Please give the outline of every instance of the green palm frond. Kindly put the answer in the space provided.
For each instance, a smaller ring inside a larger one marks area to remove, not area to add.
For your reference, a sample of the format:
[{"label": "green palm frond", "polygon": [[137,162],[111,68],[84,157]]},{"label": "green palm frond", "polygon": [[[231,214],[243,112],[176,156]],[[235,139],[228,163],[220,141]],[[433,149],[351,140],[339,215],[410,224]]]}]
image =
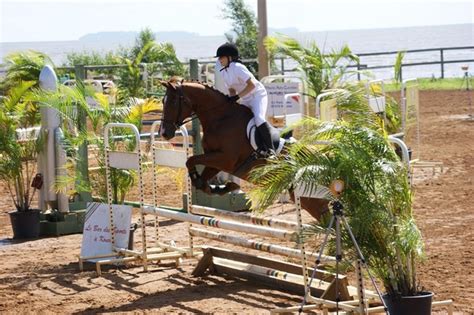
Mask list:
[{"label": "green palm frond", "polygon": [[394,79],[396,83],[401,84],[402,80],[402,67],[403,59],[405,55],[406,52],[404,51],[399,51],[396,56],[396,58],[394,66]]},{"label": "green palm frond", "polygon": [[[79,83],[76,87],[59,86],[58,91],[52,91],[34,90],[32,99],[36,100],[41,106],[46,106],[57,110],[62,119],[62,129],[64,133],[63,146],[66,151],[70,163],[77,164],[80,158],[77,148],[84,144],[97,147],[94,153],[99,169],[94,178],[94,186],[91,186],[91,182],[84,178],[79,178],[79,174],[68,168],[69,178],[61,178],[56,185],[57,189],[67,190],[72,195],[76,191],[87,191],[96,190],[104,197],[106,196],[105,185],[105,173],[103,127],[107,124],[113,122],[129,122],[140,128],[144,113],[160,109],[159,103],[152,99],[147,99],[143,102],[132,99],[129,100],[130,107],[111,107],[107,98],[101,97],[90,88]],[[136,172],[125,170],[112,170],[111,174],[114,203],[122,203],[125,199],[126,194],[136,181]],[[134,137],[124,137],[119,144],[111,138],[109,145],[112,150],[119,148],[129,150],[134,150],[137,144]],[[86,121],[90,122],[90,128],[77,128],[81,111],[86,117]],[[118,129],[113,131],[115,136],[131,136],[131,131]],[[88,104],[88,100],[93,100],[96,105],[93,109]],[[70,188],[73,181],[75,188]]]},{"label": "green palm frond", "polygon": [[359,62],[359,58],[354,54],[346,44],[338,50],[333,49],[331,52],[327,53],[322,52],[316,43],[312,42],[305,46],[301,45],[297,40],[280,34],[278,37],[267,37],[265,40],[266,49],[272,54],[278,54],[286,56],[294,60],[298,64],[298,68],[303,74],[308,84],[310,96],[315,97],[325,90],[339,87],[342,81],[343,77],[351,73],[347,67],[350,62]]},{"label": "green palm frond", "polygon": [[[328,200],[333,199],[326,188],[336,179],[344,181],[346,187],[339,198],[345,207],[345,212],[350,226],[370,266],[383,282],[388,292],[411,293],[416,291],[414,276],[414,260],[422,255],[422,246],[421,235],[414,222],[411,211],[411,194],[406,167],[396,155],[385,134],[378,131],[374,128],[368,128],[354,118],[358,114],[351,112],[351,119],[332,122],[322,122],[312,118],[303,119],[296,127],[304,130],[303,136],[298,143],[289,148],[287,155],[254,170],[251,175],[251,180],[258,182],[258,186],[250,194],[255,209],[261,210],[273,203],[282,191],[303,185],[307,190],[321,194]],[[326,226],[328,218],[323,218],[323,222],[316,224],[317,228],[303,233],[306,239],[310,238],[312,231],[318,235]],[[343,231],[342,237],[345,249],[353,248],[347,232]],[[355,258],[354,251],[349,250],[346,255]]]}]

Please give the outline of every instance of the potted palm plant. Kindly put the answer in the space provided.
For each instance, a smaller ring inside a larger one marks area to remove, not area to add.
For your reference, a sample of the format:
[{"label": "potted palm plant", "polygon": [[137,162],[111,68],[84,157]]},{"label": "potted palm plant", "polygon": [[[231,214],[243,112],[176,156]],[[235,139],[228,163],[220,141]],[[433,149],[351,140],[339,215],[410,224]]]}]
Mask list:
[{"label": "potted palm plant", "polygon": [[9,193],[16,210],[9,212],[13,230],[14,238],[34,238],[39,236],[40,210],[31,208],[32,199],[39,184],[37,180],[34,187],[30,187],[36,170],[36,158],[41,146],[41,140],[37,135],[38,130],[34,127],[39,124],[39,114],[35,103],[29,100],[30,89],[36,82],[20,82],[11,88],[7,96],[1,99],[0,104],[0,178],[4,183]]},{"label": "potted palm plant", "polygon": [[[416,262],[423,256],[423,242],[412,213],[412,197],[406,167],[398,158],[384,133],[379,131],[376,123],[371,124],[369,118],[360,119],[353,117],[344,121],[324,122],[309,118],[299,124],[306,131],[300,142],[292,147],[285,158],[277,159],[254,171],[253,176],[259,184],[251,194],[254,207],[263,209],[273,203],[281,192],[301,184],[323,193],[322,185],[328,187],[333,180],[338,179],[345,181],[346,187],[339,199],[344,205],[347,220],[353,232],[370,268],[383,284],[386,293],[383,297],[389,309],[391,315],[404,314],[430,314],[432,293],[421,291],[416,276]],[[342,240],[347,243],[342,246],[346,251],[345,258],[358,258],[347,231],[343,231]],[[326,226],[329,215],[317,224],[320,228],[307,231],[306,237]],[[332,199],[331,195],[326,195],[326,199]],[[365,120],[365,124],[359,124]]]}]

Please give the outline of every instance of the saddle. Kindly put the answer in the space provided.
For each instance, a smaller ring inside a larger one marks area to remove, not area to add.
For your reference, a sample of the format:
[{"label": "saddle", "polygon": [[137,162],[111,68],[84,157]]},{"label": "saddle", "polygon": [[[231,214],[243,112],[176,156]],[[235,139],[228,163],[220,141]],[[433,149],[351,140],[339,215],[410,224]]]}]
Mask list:
[{"label": "saddle", "polygon": [[[258,148],[262,146],[263,141],[260,136],[258,132],[256,132],[256,125],[254,119],[251,119],[247,125],[247,138],[255,152],[258,152]],[[280,132],[274,127],[270,126],[271,132],[271,136],[276,155],[280,154],[280,153],[284,146],[285,142],[290,141],[291,143],[291,137],[285,138],[280,138]]]}]

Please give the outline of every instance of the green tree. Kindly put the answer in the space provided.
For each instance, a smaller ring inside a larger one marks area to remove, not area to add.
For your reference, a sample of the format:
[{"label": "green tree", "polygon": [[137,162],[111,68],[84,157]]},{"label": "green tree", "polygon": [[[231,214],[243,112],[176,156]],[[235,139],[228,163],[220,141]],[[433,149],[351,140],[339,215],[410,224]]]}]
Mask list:
[{"label": "green tree", "polygon": [[112,65],[118,63],[115,54],[111,51],[105,53],[105,55],[95,51],[90,52],[84,51],[82,52],[71,52],[66,55],[66,60],[63,64],[63,66],[87,65]]},{"label": "green tree", "polygon": [[396,56],[394,67],[394,80],[396,84],[401,84],[402,82],[402,67],[403,59],[405,55],[406,52],[404,51],[399,51]]},{"label": "green tree", "polygon": [[322,91],[339,87],[344,77],[351,73],[347,67],[350,62],[357,62],[358,58],[346,44],[338,50],[333,50],[328,53],[324,53],[315,42],[311,42],[306,48],[295,39],[284,36],[278,37],[266,37],[265,44],[268,50],[273,54],[279,54],[292,59],[298,64],[298,68],[303,74],[309,88],[310,96],[316,98]]},{"label": "green tree", "polygon": [[130,97],[146,97],[145,92],[144,71],[143,64],[146,64],[146,69],[148,76],[158,76],[162,77],[181,76],[185,75],[185,69],[182,63],[178,60],[173,45],[169,43],[156,43],[154,34],[148,27],[139,33],[136,39],[134,46],[129,49],[122,49],[118,57],[119,63],[125,64],[126,68],[119,70],[119,82],[118,84],[121,89],[121,94],[119,90],[119,101]]},{"label": "green tree", "polygon": [[[341,180],[346,184],[342,194],[338,197],[344,206],[346,217],[361,250],[369,266],[383,283],[387,293],[394,295],[416,295],[419,289],[416,277],[415,262],[422,257],[423,245],[421,234],[414,221],[412,210],[412,196],[407,175],[407,168],[397,157],[386,136],[376,130],[359,125],[355,125],[350,121],[322,122],[313,118],[307,118],[300,123],[306,132],[301,140],[291,147],[285,157],[273,160],[262,167],[254,170],[251,178],[260,184],[251,194],[253,206],[262,209],[272,204],[278,197],[281,192],[301,185],[326,200],[335,200],[327,187],[335,180]],[[354,261],[357,256],[350,238],[346,230],[342,229],[342,237],[344,256]],[[303,233],[303,239],[308,240],[312,235],[320,233],[328,224],[330,216],[325,216],[322,221]],[[330,248],[334,249],[334,242]]]},{"label": "green tree", "polygon": [[[235,44],[239,49],[240,56],[244,59],[256,59],[258,56],[258,27],[255,14],[244,2],[243,0],[225,0],[225,6],[223,10],[224,18],[232,21],[232,33],[226,33],[225,35],[228,41]],[[254,75],[258,74],[258,62],[247,63],[248,68]]]},{"label": "green tree", "polygon": [[24,81],[34,82],[33,86],[38,86],[39,75],[42,69],[46,65],[53,65],[52,60],[45,54],[41,52],[30,50],[11,53],[4,58],[4,63],[6,67],[6,75],[4,79],[0,84],[1,94],[7,94],[7,91]]},{"label": "green tree", "polygon": [[[136,103],[131,102],[130,106],[117,108],[109,105],[108,98],[95,94],[92,88],[80,84],[75,87],[59,86],[58,92],[36,90],[33,99],[42,105],[54,108],[58,111],[62,119],[62,127],[65,137],[63,144],[68,154],[68,177],[58,178],[57,187],[60,191],[69,189],[68,194],[73,195],[78,191],[97,192],[105,201],[107,197],[105,184],[106,180],[103,131],[105,125],[112,122],[132,123],[141,131],[143,115],[149,112],[159,110],[160,106],[155,99],[147,99],[142,103]],[[136,181],[136,172],[131,170],[111,169],[111,186],[113,202],[119,204],[124,202],[127,193]],[[74,167],[79,161],[78,148],[85,143],[100,149],[89,152],[91,161],[95,161],[100,169],[95,173],[89,173],[90,177],[87,181],[74,171]],[[110,140],[110,148],[113,150],[118,147],[129,150],[134,150],[137,144],[134,137],[125,137],[121,143]],[[77,125],[79,112],[84,112],[88,122],[88,129],[81,131],[69,127]],[[93,98],[97,104],[97,108],[91,108],[87,103],[87,98]],[[131,135],[130,131],[116,130],[113,135]]]},{"label": "green tree", "polygon": [[36,137],[34,128],[38,124],[40,119],[37,104],[31,101],[31,88],[36,84],[34,81],[26,82],[19,81],[9,92],[8,95],[0,100],[0,179],[4,184],[15,206],[18,211],[28,211],[35,193],[35,190],[31,188],[31,181],[36,170],[36,162],[37,155],[42,146],[42,141],[41,137]]},{"label": "green tree", "polygon": [[177,76],[183,76],[185,73],[185,69],[183,65],[179,60],[176,55],[175,49],[171,43],[157,43],[155,35],[150,28],[144,28],[138,35],[133,46],[130,50],[130,52],[127,58],[132,59],[136,59],[144,50],[149,45],[151,46],[141,58],[141,62],[149,64],[158,63],[157,65],[149,65],[147,70],[150,75],[157,74],[161,74],[166,77]]}]

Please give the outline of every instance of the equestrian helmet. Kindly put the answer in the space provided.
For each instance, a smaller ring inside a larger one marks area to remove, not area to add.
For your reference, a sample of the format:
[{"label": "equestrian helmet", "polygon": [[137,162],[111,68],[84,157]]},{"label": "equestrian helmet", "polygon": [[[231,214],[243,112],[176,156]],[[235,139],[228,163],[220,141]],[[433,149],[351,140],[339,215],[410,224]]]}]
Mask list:
[{"label": "equestrian helmet", "polygon": [[229,43],[225,43],[218,47],[215,58],[216,57],[228,56],[235,57],[239,57],[239,52],[237,47],[236,46],[236,45]]}]

